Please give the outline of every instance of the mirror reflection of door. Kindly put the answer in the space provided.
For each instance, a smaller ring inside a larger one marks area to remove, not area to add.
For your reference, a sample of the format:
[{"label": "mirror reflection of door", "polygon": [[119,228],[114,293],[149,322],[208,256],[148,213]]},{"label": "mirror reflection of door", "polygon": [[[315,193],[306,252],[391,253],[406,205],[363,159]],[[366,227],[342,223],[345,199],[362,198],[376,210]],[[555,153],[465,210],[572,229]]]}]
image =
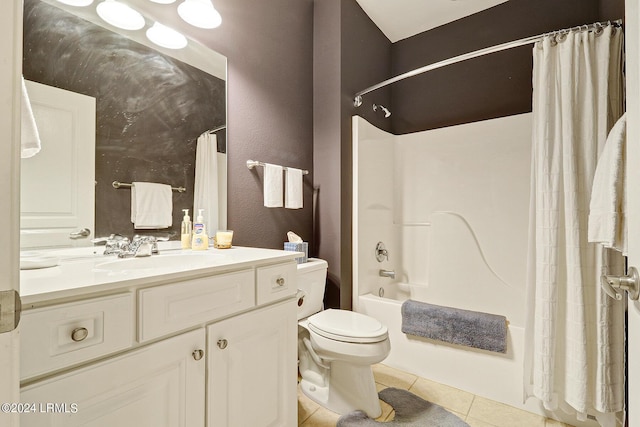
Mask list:
[{"label": "mirror reflection of door", "polygon": [[[41,150],[35,156],[21,160],[21,249],[86,246],[91,245],[94,227],[95,157],[95,132],[96,102],[95,98],[26,80],[27,90],[41,141]],[[89,233],[80,233],[85,228]]]}]

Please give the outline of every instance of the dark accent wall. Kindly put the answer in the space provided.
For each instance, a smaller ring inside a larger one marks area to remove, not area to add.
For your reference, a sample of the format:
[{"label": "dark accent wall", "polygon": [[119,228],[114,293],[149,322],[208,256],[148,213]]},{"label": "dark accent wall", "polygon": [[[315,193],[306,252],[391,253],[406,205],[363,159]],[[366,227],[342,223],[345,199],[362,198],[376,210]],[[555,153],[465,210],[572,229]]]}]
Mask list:
[{"label": "dark accent wall", "polygon": [[390,77],[391,67],[391,43],[366,15],[355,0],[316,0],[314,15],[314,167],[316,171],[314,182],[318,190],[317,223],[319,227],[318,255],[329,262],[329,277],[325,302],[328,307],[350,308],[352,303],[351,283],[352,267],[351,259],[352,174],[351,115],[359,114],[383,129],[391,130],[391,121],[372,111],[372,102],[390,106],[390,92],[386,89],[380,91],[357,110],[353,105],[353,94],[363,88]]},{"label": "dark accent wall", "polygon": [[[312,209],[314,172],[313,164],[313,0],[215,0],[215,6],[223,18],[223,24],[215,30],[195,30],[184,24],[179,27],[204,44],[226,56],[228,60],[228,225],[234,232],[234,244],[281,249],[287,233],[291,229],[313,245]],[[304,209],[267,208],[263,207],[263,168],[248,170],[245,162],[249,159],[306,169],[312,172],[304,177]]]},{"label": "dark accent wall", "polygon": [[[532,75],[532,45],[527,45],[455,64],[398,82],[392,88],[393,131],[397,134],[407,133],[506,116],[531,111]],[[431,63],[483,48],[538,34],[593,22],[624,17],[624,0],[542,0],[534,2],[527,0],[511,0],[497,6],[448,24],[394,43],[392,50],[393,75],[397,75]]]},{"label": "dark accent wall", "polygon": [[[24,0],[24,47],[23,74],[26,79],[90,96],[96,98],[96,128],[95,197],[96,207],[95,236],[103,236],[115,233],[130,236],[135,233],[130,219],[131,191],[125,188],[116,190],[111,185],[113,181],[128,183],[135,181],[158,182],[188,188],[186,193],[173,192],[173,227],[160,230],[155,234],[169,234],[178,239],[182,214],[181,209],[192,209],[195,172],[195,150],[197,137],[203,132],[226,123],[225,82],[198,69],[169,57],[120,35],[38,0]],[[218,132],[219,137],[224,139],[224,132]]]}]

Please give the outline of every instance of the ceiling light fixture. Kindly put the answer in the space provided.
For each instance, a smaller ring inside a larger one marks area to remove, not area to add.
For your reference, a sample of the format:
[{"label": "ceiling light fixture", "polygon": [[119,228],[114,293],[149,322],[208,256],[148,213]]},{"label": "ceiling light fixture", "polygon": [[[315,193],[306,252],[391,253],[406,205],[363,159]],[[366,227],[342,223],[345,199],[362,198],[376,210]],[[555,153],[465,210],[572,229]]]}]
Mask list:
[{"label": "ceiling light fixture", "polygon": [[174,30],[161,24],[156,22],[153,26],[146,31],[147,38],[157,45],[170,49],[180,49],[187,46],[188,42],[185,36]]},{"label": "ceiling light fixture", "polygon": [[149,0],[155,3],[162,4],[171,4],[175,2],[177,0]]},{"label": "ceiling light fixture", "polygon": [[127,30],[139,30],[145,26],[145,19],[141,14],[127,5],[114,0],[105,0],[105,1],[97,5],[96,12],[104,21],[116,27]]},{"label": "ceiling light fixture", "polygon": [[93,0],[56,0],[60,3],[61,3],[72,6],[83,7],[88,6],[93,3]]},{"label": "ceiling light fixture", "polygon": [[186,0],[178,6],[178,13],[183,20],[196,27],[208,29],[215,28],[221,25],[222,19],[218,11],[215,9],[210,0]]}]

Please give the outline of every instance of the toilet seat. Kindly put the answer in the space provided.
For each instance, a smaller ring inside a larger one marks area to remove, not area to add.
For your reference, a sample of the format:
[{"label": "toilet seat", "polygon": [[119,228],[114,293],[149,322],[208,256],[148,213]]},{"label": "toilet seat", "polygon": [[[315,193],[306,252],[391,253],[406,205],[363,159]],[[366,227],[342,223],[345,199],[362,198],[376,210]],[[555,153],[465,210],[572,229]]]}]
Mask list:
[{"label": "toilet seat", "polygon": [[374,343],[383,341],[388,339],[388,332],[386,326],[382,325],[378,320],[360,313],[344,310],[328,309],[315,314],[308,318],[308,326],[309,330],[323,337],[338,341],[352,343]]}]

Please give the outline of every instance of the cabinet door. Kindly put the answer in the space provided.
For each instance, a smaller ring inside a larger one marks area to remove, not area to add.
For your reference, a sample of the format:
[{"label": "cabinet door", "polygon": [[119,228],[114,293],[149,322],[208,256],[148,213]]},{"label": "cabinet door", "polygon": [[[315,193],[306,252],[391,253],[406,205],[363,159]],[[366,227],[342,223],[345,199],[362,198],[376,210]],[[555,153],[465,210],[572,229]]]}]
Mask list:
[{"label": "cabinet door", "polygon": [[204,425],[205,358],[197,351],[205,348],[205,329],[199,329],[75,371],[25,387],[21,392],[21,404],[34,404],[35,413],[26,413],[21,416],[21,426],[110,426],[187,427]]},{"label": "cabinet door", "polygon": [[284,302],[219,322],[208,327],[208,427],[241,427],[282,426],[287,427],[297,425],[297,321],[295,300],[291,299]]}]

